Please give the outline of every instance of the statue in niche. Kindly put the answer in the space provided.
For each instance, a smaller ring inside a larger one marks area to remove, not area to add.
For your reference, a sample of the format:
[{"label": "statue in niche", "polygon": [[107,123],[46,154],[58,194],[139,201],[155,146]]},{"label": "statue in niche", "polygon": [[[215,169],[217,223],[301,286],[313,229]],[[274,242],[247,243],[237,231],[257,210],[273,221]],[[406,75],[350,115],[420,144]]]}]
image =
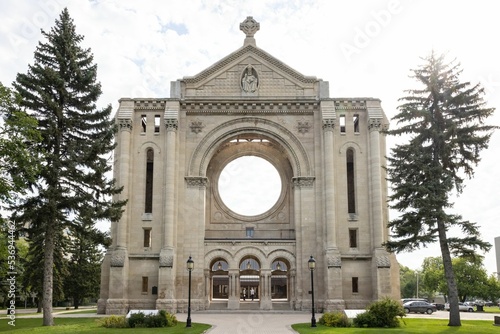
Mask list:
[{"label": "statue in niche", "polygon": [[249,64],[245,70],[244,75],[241,82],[243,91],[248,93],[252,93],[256,91],[258,86],[258,81],[257,74],[254,68],[250,65]]}]

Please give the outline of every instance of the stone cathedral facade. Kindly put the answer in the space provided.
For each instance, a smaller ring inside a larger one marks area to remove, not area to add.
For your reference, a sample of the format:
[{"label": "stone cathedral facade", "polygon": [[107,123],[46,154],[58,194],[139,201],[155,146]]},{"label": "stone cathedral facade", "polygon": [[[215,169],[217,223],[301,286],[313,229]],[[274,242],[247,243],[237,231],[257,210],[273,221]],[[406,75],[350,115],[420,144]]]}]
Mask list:
[{"label": "stone cathedral facade", "polygon": [[[103,261],[98,313],[122,314],[131,309],[165,309],[170,312],[182,312],[187,310],[189,273],[185,263],[191,255],[194,262],[191,289],[191,309],[311,310],[311,274],[307,265],[311,255],[317,260],[314,275],[315,306],[317,310],[359,309],[382,297],[399,298],[399,269],[395,256],[386,252],[381,245],[388,237],[387,186],[383,167],[385,163],[385,140],[382,130],[389,125],[378,98],[331,98],[327,81],[299,73],[257,46],[254,36],[260,26],[251,16],[239,25],[246,36],[243,46],[198,74],[172,82],[170,98],[122,98],[115,117],[119,128],[116,138],[114,176],[123,190],[119,198],[128,200],[123,216],[111,225],[112,244]],[[253,216],[242,215],[229,209],[220,196],[218,184],[222,170],[230,162],[242,156],[254,156],[267,160],[279,172],[282,188],[278,199],[269,211]],[[255,292],[254,302],[249,297],[250,290]]]}]

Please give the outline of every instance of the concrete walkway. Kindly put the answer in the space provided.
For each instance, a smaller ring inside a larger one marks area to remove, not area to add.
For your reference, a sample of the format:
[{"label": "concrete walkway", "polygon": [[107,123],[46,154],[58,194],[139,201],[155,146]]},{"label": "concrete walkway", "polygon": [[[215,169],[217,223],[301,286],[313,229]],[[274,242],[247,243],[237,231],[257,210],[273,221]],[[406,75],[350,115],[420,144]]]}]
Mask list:
[{"label": "concrete walkway", "polygon": [[[205,323],[214,326],[206,332],[209,334],[284,334],[297,333],[291,329],[291,324],[302,323],[306,323],[311,321],[311,313],[295,312],[280,313],[263,311],[257,312],[213,313],[197,312],[191,314],[191,319],[193,323]],[[187,318],[187,313],[176,314],[177,320],[185,322]],[[315,320],[319,320],[318,315]]]}]

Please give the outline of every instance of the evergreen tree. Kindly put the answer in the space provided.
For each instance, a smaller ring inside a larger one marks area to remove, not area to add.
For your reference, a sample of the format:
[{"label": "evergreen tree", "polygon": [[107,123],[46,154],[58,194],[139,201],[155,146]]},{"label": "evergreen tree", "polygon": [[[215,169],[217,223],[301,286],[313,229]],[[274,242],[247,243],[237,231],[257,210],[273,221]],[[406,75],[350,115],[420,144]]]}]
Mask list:
[{"label": "evergreen tree", "polygon": [[37,128],[37,120],[29,115],[20,108],[20,96],[16,94],[9,88],[0,83],[0,116],[2,119],[0,130],[0,209],[5,209],[7,204],[12,202],[18,195],[23,194],[36,177],[39,165],[39,157],[34,149],[37,142],[41,140],[40,134]]},{"label": "evergreen tree", "polygon": [[28,66],[28,73],[17,75],[14,86],[22,98],[21,104],[38,120],[38,127],[42,137],[39,150],[44,152],[44,158],[36,184],[30,193],[17,208],[16,221],[22,224],[33,224],[35,232],[43,236],[39,242],[43,242],[43,325],[53,325],[52,308],[53,292],[54,288],[53,273],[55,266],[54,255],[59,237],[72,229],[83,211],[93,210],[94,221],[106,219],[119,220],[123,203],[111,201],[111,197],[121,191],[105,176],[112,169],[107,160],[114,147],[113,138],[116,129],[110,117],[111,105],[99,111],[96,106],[96,102],[101,93],[101,86],[96,80],[97,67],[93,62],[93,57],[89,49],[83,49],[80,45],[84,37],[75,33],[75,26],[67,10],[64,9],[49,32],[42,31],[42,35],[46,38],[46,42],[39,42],[34,55],[34,64]]},{"label": "evergreen tree", "polygon": [[[449,326],[461,326],[460,319],[457,288],[452,266],[451,255],[464,256],[474,256],[476,249],[489,250],[491,245],[481,240],[477,223],[464,220],[460,215],[452,214],[447,211],[452,207],[450,197],[454,190],[459,194],[463,191],[464,178],[473,176],[474,168],[480,160],[479,152],[487,148],[493,131],[496,127],[485,124],[486,119],[494,112],[494,108],[487,108],[483,99],[484,91],[480,86],[460,81],[459,76],[462,71],[456,62],[446,63],[443,55],[438,56],[433,53],[425,59],[424,65],[413,71],[413,77],[422,84],[421,89],[407,90],[408,96],[401,98],[402,104],[398,107],[399,113],[392,119],[397,121],[399,128],[387,131],[389,135],[403,135],[409,141],[398,144],[394,147],[388,160],[388,180],[392,183],[391,207],[399,211],[402,215],[388,224],[393,234],[393,239],[385,244],[388,249],[397,252],[414,249],[439,240],[451,306],[449,322]],[[460,231],[459,236],[448,236],[450,229]]]},{"label": "evergreen tree", "polygon": [[68,275],[64,282],[64,289],[66,298],[72,298],[74,303],[74,308],[78,309],[84,298],[98,298],[100,290],[100,267],[103,257],[103,253],[100,247],[105,246],[109,246],[109,239],[106,234],[96,229],[90,217],[81,222],[78,227],[72,231],[69,237],[70,242],[69,251],[71,257],[68,264]]}]

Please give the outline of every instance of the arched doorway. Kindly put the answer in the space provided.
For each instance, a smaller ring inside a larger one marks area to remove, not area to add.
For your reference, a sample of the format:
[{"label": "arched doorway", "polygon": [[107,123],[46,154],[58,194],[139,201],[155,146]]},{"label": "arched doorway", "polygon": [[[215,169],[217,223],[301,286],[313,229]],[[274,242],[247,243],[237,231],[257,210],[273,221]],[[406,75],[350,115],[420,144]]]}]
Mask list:
[{"label": "arched doorway", "polygon": [[240,300],[245,301],[255,301],[260,300],[260,288],[259,284],[260,280],[260,263],[254,258],[248,257],[243,259],[240,263],[239,267],[240,273]]},{"label": "arched doorway", "polygon": [[271,281],[271,299],[277,301],[285,301],[289,299],[288,279],[289,267],[288,261],[281,259],[276,259],[271,266],[271,274],[272,272]]},{"label": "arched doorway", "polygon": [[218,259],[213,261],[211,265],[211,277],[212,285],[211,283],[212,289],[211,293],[212,295],[212,300],[222,299],[227,300],[229,296],[229,282],[228,269],[229,267],[227,262],[223,259]]}]

